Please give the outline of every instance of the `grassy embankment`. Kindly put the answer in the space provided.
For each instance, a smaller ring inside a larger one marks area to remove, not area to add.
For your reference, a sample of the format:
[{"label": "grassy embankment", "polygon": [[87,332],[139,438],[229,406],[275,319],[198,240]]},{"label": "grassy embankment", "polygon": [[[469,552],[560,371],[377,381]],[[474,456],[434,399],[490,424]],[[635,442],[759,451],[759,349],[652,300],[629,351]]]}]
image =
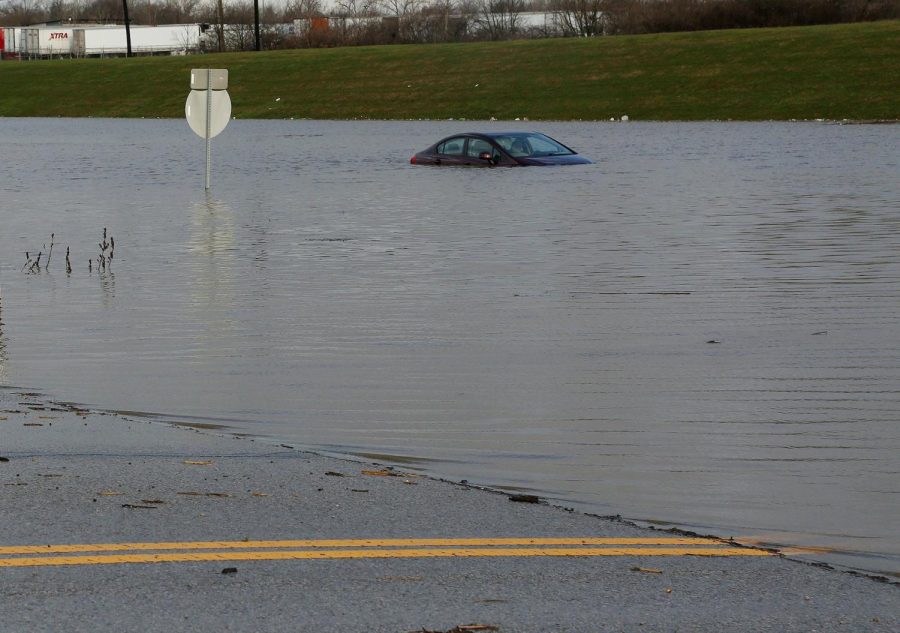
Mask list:
[{"label": "grassy embankment", "polygon": [[300,50],[176,57],[0,62],[0,116],[183,117],[191,67],[229,68],[233,114],[239,118],[407,119],[426,118],[511,119],[517,117],[548,120],[601,120],[626,114],[639,120],[900,119],[900,21],[813,27],[480,43]]}]

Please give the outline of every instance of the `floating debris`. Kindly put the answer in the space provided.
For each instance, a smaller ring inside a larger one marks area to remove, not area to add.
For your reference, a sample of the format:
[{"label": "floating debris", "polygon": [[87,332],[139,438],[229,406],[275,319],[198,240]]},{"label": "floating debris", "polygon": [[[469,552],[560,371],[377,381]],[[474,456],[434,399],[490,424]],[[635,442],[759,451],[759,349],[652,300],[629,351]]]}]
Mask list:
[{"label": "floating debris", "polygon": [[527,503],[541,503],[541,498],[535,495],[525,494],[514,494],[509,496],[509,500],[514,502]]}]

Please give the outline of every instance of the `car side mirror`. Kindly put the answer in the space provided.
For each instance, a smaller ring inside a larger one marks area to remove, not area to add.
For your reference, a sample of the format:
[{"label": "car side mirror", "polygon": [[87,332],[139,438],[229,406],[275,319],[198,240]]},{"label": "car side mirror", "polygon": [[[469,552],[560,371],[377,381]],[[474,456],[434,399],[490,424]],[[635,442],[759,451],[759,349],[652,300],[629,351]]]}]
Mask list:
[{"label": "car side mirror", "polygon": [[491,152],[485,151],[480,153],[479,154],[479,159],[486,161],[492,164],[496,164],[493,158],[493,154]]}]

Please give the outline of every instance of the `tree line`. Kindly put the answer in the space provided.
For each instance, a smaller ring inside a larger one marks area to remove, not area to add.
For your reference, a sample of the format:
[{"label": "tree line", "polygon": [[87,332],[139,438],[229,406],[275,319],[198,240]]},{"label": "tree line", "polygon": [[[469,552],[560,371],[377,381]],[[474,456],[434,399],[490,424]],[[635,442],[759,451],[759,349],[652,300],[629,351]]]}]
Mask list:
[{"label": "tree line", "polygon": [[[793,26],[900,18],[900,0],[334,0],[327,5],[321,0],[290,0],[279,6],[266,2],[260,9],[261,46],[266,49],[393,43],[410,43],[559,36],[590,36],[738,28]],[[255,44],[254,31],[255,14],[253,0],[127,0],[130,23],[146,25],[197,23],[210,25],[206,46],[213,50],[252,50]],[[43,23],[124,23],[124,0],[0,0],[0,26],[19,26]]]}]

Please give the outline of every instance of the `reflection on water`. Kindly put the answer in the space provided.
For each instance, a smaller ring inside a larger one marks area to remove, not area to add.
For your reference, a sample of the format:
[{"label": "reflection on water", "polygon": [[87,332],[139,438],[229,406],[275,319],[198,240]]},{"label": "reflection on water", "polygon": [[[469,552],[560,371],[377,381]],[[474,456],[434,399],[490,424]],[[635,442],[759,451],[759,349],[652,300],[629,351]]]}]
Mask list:
[{"label": "reflection on water", "polygon": [[[900,571],[898,496],[900,381],[900,232],[897,142],[900,127],[793,124],[543,124],[541,129],[597,161],[595,165],[560,169],[431,169],[408,165],[409,155],[461,127],[458,123],[235,122],[217,140],[213,196],[203,196],[205,155],[183,121],[44,121],[0,119],[0,150],[18,161],[0,163],[0,196],[16,209],[0,230],[0,281],[4,290],[0,351],[17,361],[4,379],[68,400],[106,408],[154,412],[195,425],[221,425],[299,446],[394,461],[438,475],[512,489],[526,489],[592,512],[677,524],[705,532],[807,548],[813,557],[875,570]],[[73,249],[73,274],[16,275],[12,261],[38,236],[51,232]],[[87,275],[86,262],[104,225],[116,236],[115,274]]]},{"label": "reflection on water", "polygon": [[110,269],[95,272],[98,280],[104,305],[110,307],[115,296],[115,273]]},{"label": "reflection on water", "polygon": [[4,385],[9,384],[9,378],[7,370],[8,359],[7,352],[7,348],[3,330],[4,330],[3,317],[3,308],[2,287],[0,287],[0,384]]},{"label": "reflection on water", "polygon": [[202,324],[198,333],[195,363],[212,365],[229,356],[223,344],[234,330],[235,292],[234,287],[236,243],[233,212],[225,202],[212,198],[208,193],[205,201],[193,203],[190,208],[191,228],[188,245],[190,257],[184,262],[191,289],[190,308],[194,319]]}]

